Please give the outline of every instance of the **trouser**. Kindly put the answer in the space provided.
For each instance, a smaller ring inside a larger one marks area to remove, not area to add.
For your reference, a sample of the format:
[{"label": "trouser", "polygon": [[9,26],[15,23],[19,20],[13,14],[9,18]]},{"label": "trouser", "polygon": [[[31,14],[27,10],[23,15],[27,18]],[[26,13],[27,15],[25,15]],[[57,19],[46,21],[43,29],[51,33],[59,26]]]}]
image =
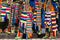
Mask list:
[{"label": "trouser", "polygon": [[57,28],[60,33],[60,23],[58,23],[58,27]]},{"label": "trouser", "polygon": [[43,28],[42,29],[42,34],[45,34],[47,32],[45,30],[47,29]]},{"label": "trouser", "polygon": [[[22,22],[20,22],[20,28],[23,30],[24,34],[26,30],[25,29],[26,28],[26,23],[22,23]],[[25,30],[25,31],[24,30]]]}]

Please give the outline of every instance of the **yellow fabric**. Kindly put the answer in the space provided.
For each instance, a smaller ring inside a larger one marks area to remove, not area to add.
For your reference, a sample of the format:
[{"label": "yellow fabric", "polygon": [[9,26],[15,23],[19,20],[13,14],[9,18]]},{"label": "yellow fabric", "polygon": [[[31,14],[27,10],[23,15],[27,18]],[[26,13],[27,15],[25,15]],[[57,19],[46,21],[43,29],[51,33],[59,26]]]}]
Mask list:
[{"label": "yellow fabric", "polygon": [[38,13],[33,13],[36,14]]},{"label": "yellow fabric", "polygon": [[46,2],[44,5],[44,10],[46,7]]},{"label": "yellow fabric", "polygon": [[54,7],[52,6],[51,5],[50,11],[55,11]]},{"label": "yellow fabric", "polygon": [[2,4],[2,0],[0,0],[0,4]]},{"label": "yellow fabric", "polygon": [[32,33],[29,33],[28,36],[28,38],[31,38],[32,37]]}]

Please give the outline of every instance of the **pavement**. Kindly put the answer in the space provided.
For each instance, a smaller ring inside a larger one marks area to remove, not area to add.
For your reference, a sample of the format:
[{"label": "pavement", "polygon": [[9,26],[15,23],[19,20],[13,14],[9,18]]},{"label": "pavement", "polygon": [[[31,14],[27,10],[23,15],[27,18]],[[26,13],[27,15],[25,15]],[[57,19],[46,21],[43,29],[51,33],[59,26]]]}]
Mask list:
[{"label": "pavement", "polygon": [[58,31],[57,34],[57,38],[60,38],[60,33]]},{"label": "pavement", "polygon": [[[17,34],[11,34],[7,35],[6,33],[1,33],[0,35],[0,39],[15,39],[15,35]],[[33,33],[33,38],[38,38],[42,38],[42,35],[41,35],[38,37],[39,36],[35,33]],[[60,38],[60,33],[58,31],[57,34],[57,38]]]},{"label": "pavement", "polygon": [[9,35],[5,33],[1,33],[3,34],[0,34],[0,39],[14,39],[15,38],[15,34],[9,34]]}]

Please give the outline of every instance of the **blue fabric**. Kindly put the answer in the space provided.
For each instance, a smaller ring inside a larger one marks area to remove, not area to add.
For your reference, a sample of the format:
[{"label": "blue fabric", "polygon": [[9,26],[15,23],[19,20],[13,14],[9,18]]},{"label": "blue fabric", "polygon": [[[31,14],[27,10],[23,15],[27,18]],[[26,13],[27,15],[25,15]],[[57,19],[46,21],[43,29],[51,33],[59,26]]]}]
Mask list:
[{"label": "blue fabric", "polygon": [[45,12],[43,8],[42,8],[41,12],[42,10],[42,16],[41,14],[42,18],[42,28],[45,28],[45,23],[44,25],[45,19]]},{"label": "blue fabric", "polygon": [[52,2],[58,2],[60,0],[52,0]]},{"label": "blue fabric", "polygon": [[10,5],[3,3],[2,6],[4,6],[9,7]]},{"label": "blue fabric", "polygon": [[32,26],[35,31],[35,27],[36,27],[34,23],[33,24]]},{"label": "blue fabric", "polygon": [[35,1],[34,0],[30,0],[30,6],[31,6],[35,8]]},{"label": "blue fabric", "polygon": [[39,29],[38,26],[36,26],[36,30],[38,33]]},{"label": "blue fabric", "polygon": [[20,20],[22,20],[26,21],[28,19],[20,18]]},{"label": "blue fabric", "polygon": [[24,31],[24,22],[22,25],[23,33]]},{"label": "blue fabric", "polygon": [[16,23],[16,19],[14,18],[13,17],[12,24],[14,25]]},{"label": "blue fabric", "polygon": [[46,0],[41,0],[42,3],[46,2],[44,1]]},{"label": "blue fabric", "polygon": [[[52,4],[55,8],[56,11],[58,12],[59,11],[58,6],[58,4],[54,2],[52,2]],[[57,6],[58,7],[56,7],[56,6]]]},{"label": "blue fabric", "polygon": [[42,34],[43,34],[47,33],[45,32],[45,28],[42,28]]},{"label": "blue fabric", "polygon": [[23,12],[21,13],[27,15],[27,13],[25,12]]},{"label": "blue fabric", "polygon": [[7,18],[7,16],[4,17],[4,22],[6,22]]}]

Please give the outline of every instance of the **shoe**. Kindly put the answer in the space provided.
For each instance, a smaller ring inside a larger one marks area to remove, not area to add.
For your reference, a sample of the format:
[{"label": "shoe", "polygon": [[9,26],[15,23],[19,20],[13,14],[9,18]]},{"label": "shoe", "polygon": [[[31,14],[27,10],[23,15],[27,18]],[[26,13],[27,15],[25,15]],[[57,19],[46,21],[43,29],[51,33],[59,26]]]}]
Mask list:
[{"label": "shoe", "polygon": [[49,37],[50,39],[54,39],[56,37]]},{"label": "shoe", "polygon": [[7,35],[8,33],[8,35],[12,33],[10,32],[6,32]]},{"label": "shoe", "polygon": [[15,37],[15,40],[18,40],[18,37]]},{"label": "shoe", "polygon": [[49,37],[47,36],[42,37],[45,39]]},{"label": "shoe", "polygon": [[39,36],[42,32],[41,31],[36,33],[38,33]]}]

